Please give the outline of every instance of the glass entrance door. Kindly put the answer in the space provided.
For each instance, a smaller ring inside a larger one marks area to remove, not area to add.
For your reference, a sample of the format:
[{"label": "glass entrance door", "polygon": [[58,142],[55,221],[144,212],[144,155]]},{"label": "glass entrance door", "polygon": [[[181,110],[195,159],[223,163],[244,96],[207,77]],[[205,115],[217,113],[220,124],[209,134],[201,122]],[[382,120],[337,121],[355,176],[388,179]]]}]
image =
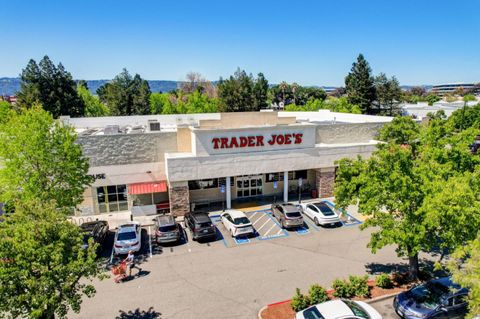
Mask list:
[{"label": "glass entrance door", "polygon": [[263,175],[249,175],[245,176],[240,176],[236,177],[237,194],[237,198],[242,198],[254,196],[258,196],[263,194]]}]

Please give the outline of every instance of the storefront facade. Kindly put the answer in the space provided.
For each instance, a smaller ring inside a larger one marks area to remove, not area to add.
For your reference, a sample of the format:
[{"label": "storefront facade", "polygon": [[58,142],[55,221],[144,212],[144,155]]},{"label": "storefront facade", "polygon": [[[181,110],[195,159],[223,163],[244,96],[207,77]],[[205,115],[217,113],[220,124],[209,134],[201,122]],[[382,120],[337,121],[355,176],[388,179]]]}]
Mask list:
[{"label": "storefront facade", "polygon": [[[392,119],[384,117],[370,117],[321,112],[302,113],[276,112],[257,112],[253,113],[222,113],[194,115],[129,117],[85,119],[63,119],[68,123],[76,127],[84,153],[90,160],[90,172],[95,178],[95,182],[85,193],[85,200],[79,207],[78,213],[83,215],[113,213],[121,211],[130,211],[135,214],[150,214],[169,211],[176,215],[183,215],[189,211],[216,206],[231,207],[238,203],[251,201],[294,200],[300,194],[317,197],[332,197],[335,174],[335,161],[345,157],[369,156],[376,147],[375,135],[379,128]],[[159,125],[150,126],[153,121]]]}]

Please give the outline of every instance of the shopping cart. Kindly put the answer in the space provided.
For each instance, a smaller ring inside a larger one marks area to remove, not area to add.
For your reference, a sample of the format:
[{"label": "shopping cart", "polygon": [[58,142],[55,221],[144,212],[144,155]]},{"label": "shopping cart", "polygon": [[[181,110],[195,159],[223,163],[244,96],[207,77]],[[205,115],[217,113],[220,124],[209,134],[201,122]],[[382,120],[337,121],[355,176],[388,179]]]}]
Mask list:
[{"label": "shopping cart", "polygon": [[114,282],[117,283],[118,283],[127,278],[127,273],[126,275],[127,268],[126,261],[123,261],[119,263],[119,264],[112,267],[111,271],[114,276]]}]

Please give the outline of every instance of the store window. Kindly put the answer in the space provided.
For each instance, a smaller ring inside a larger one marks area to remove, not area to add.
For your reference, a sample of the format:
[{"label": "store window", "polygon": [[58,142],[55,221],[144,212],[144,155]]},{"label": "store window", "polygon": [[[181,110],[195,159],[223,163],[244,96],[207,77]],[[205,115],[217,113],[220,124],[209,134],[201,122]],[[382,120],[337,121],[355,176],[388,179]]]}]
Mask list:
[{"label": "store window", "polygon": [[107,186],[96,187],[98,211],[101,213],[105,213],[119,211],[128,210],[127,189],[127,185],[111,185]]},{"label": "store window", "polygon": [[212,179],[205,179],[201,180],[191,181],[188,182],[189,190],[209,189],[210,188],[218,188],[219,186],[218,179],[216,178]]},{"label": "store window", "polygon": [[300,171],[295,171],[295,179],[303,178],[301,179],[306,180],[308,177],[308,171],[306,170],[298,170]]},{"label": "store window", "polygon": [[[223,186],[221,185],[226,185],[226,178],[220,178],[219,177],[218,182],[219,187]],[[233,182],[234,178],[232,176],[230,179],[230,183],[231,185],[229,186],[233,187],[234,185],[234,180]]]}]

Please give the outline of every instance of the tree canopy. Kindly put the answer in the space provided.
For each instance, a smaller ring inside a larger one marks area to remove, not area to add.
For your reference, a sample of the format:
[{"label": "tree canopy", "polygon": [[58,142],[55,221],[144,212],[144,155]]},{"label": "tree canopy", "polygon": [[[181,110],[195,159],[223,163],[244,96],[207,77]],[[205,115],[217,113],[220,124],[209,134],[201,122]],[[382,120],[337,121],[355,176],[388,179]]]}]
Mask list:
[{"label": "tree canopy", "polygon": [[111,113],[107,106],[100,102],[99,98],[91,94],[87,86],[79,83],[77,90],[78,94],[82,100],[85,105],[85,116],[90,117],[108,116]]},{"label": "tree canopy", "polygon": [[358,54],[357,61],[353,63],[350,73],[345,77],[345,85],[348,101],[352,104],[358,105],[362,111],[362,113],[371,114],[372,112],[372,104],[375,99],[375,92],[374,79],[371,73],[371,69],[368,63],[362,54]]},{"label": "tree canopy", "polygon": [[267,105],[266,101],[268,89],[268,83],[262,73],[259,73],[256,79],[252,75],[248,75],[245,71],[238,68],[234,74],[227,79],[220,79],[217,85],[218,87],[218,94],[221,100],[223,110],[228,112],[260,111],[259,110]]},{"label": "tree canopy", "polygon": [[47,55],[38,64],[32,58],[28,63],[25,69],[23,69],[21,76],[21,88],[18,94],[18,104],[22,107],[28,108],[37,103],[41,104],[44,109],[52,114],[55,119],[62,115],[69,115],[73,117],[85,116],[85,104],[78,95],[76,89],[76,84],[71,75],[63,66],[60,62],[56,67]]},{"label": "tree canopy", "polygon": [[35,200],[35,198],[46,202],[54,199],[58,206],[70,208],[75,207],[82,199],[85,187],[91,183],[91,179],[87,174],[89,165],[87,159],[83,157],[81,146],[75,143],[76,135],[72,127],[63,125],[58,121],[53,119],[51,114],[36,105],[31,108],[22,110],[19,114],[11,113],[9,119],[0,125],[0,160],[2,164],[0,171],[0,202]]},{"label": "tree canopy", "polygon": [[399,105],[401,101],[402,97],[402,91],[399,84],[398,80],[394,77],[389,79],[384,73],[380,73],[379,75],[375,77],[374,83],[376,95],[377,109],[376,111],[380,114],[391,116],[399,115],[401,110],[399,109]]},{"label": "tree canopy", "polygon": [[125,68],[120,74],[119,74],[110,82],[105,84],[98,89],[97,92],[101,101],[107,105],[112,115],[118,116],[125,115],[145,115],[150,114],[150,101],[149,101],[151,92],[148,82],[140,77],[137,73],[133,78]]},{"label": "tree canopy", "polygon": [[56,203],[52,202],[45,203],[38,200],[25,200],[16,204],[14,214],[8,215],[0,225],[0,295],[0,317],[49,319],[56,317],[65,318],[69,309],[79,313],[83,293],[88,297],[94,296],[95,288],[85,280],[100,277],[100,270],[96,261],[95,245],[91,241],[88,249],[82,249],[83,237],[79,227],[65,219],[65,212],[58,210]]},{"label": "tree canopy", "polygon": [[387,245],[395,245],[398,255],[409,257],[411,277],[416,277],[418,270],[418,252],[439,249],[442,253],[451,251],[476,237],[480,224],[480,201],[478,183],[478,173],[474,170],[480,163],[479,156],[471,153],[468,146],[480,132],[476,127],[458,131],[451,123],[456,118],[456,114],[446,121],[442,116],[435,117],[427,124],[421,125],[406,117],[396,118],[379,132],[379,138],[383,141],[369,159],[344,159],[338,162],[337,178],[335,188],[335,197],[340,207],[358,203],[360,212],[368,217],[362,228],[375,227],[369,245],[373,252]]}]

